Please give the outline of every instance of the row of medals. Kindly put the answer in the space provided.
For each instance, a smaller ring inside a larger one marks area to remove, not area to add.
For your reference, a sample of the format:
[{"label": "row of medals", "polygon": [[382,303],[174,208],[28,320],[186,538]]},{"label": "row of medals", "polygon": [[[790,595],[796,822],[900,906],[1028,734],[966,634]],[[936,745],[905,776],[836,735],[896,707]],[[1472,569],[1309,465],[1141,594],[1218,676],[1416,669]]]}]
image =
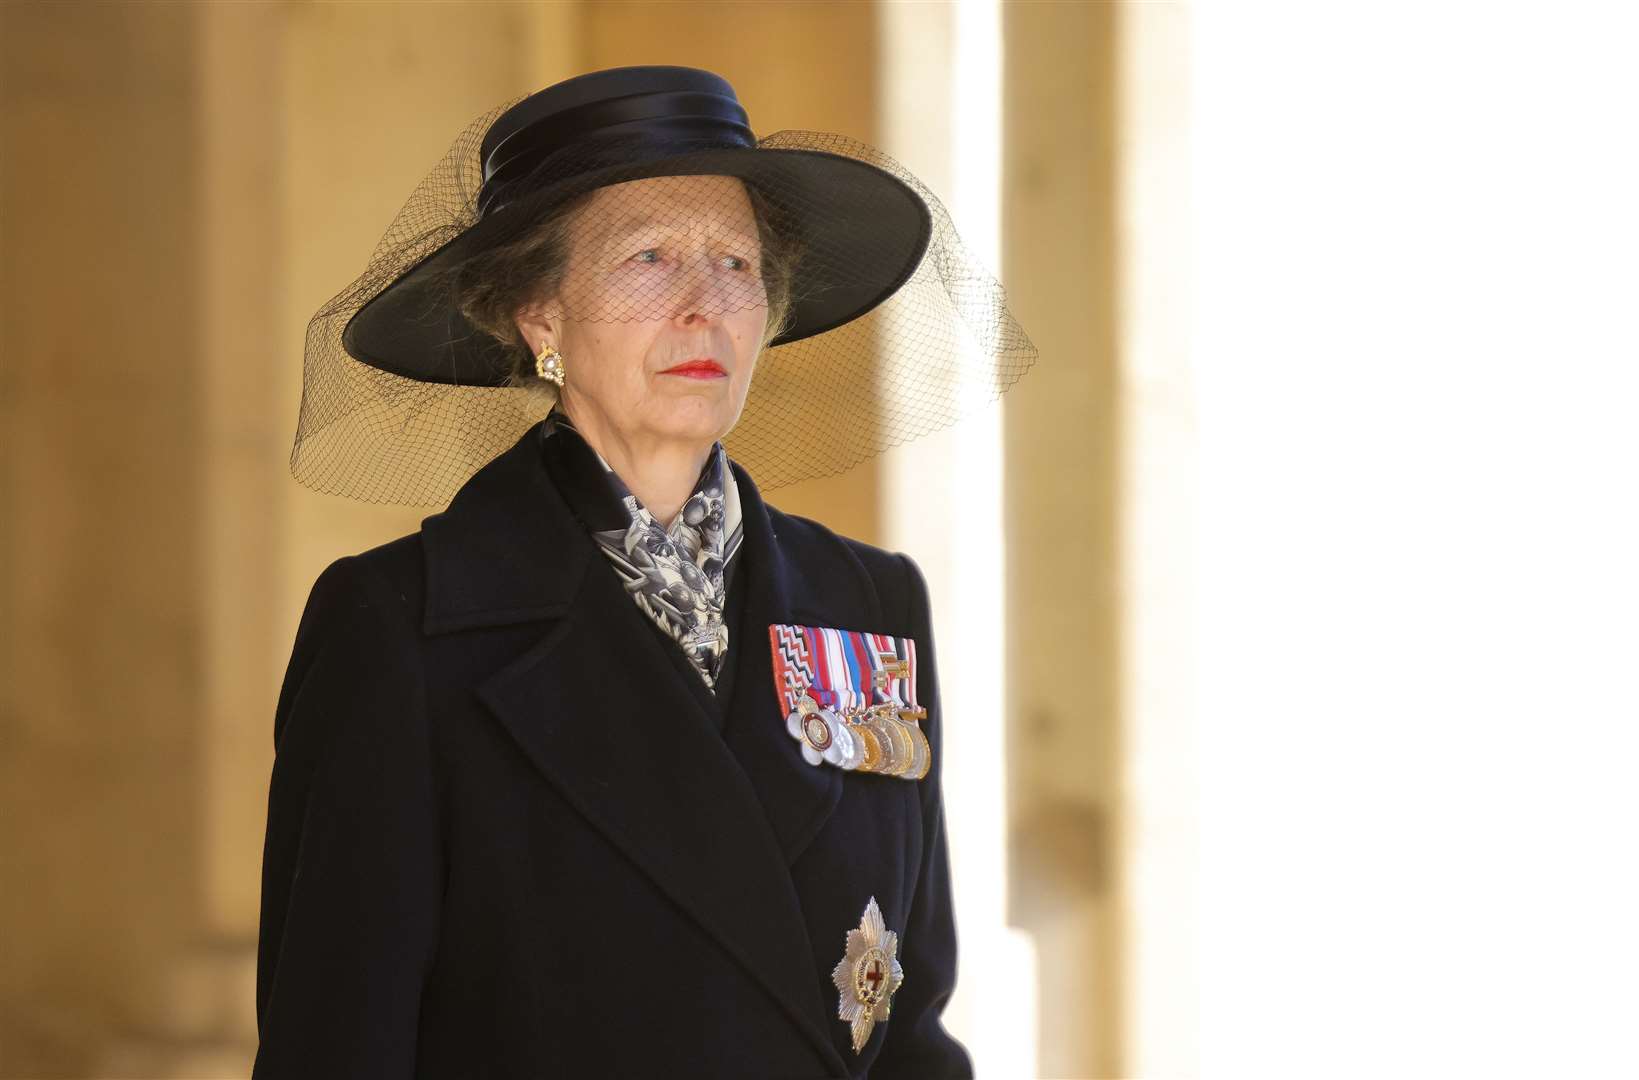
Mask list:
[{"label": "row of medals", "polygon": [[924,708],[908,709],[894,703],[880,703],[847,710],[835,710],[819,704],[804,692],[797,699],[797,708],[788,719],[788,724],[800,732],[803,740],[827,762],[844,769],[878,773],[916,780],[925,777],[930,764],[931,750],[918,721],[927,715]]}]

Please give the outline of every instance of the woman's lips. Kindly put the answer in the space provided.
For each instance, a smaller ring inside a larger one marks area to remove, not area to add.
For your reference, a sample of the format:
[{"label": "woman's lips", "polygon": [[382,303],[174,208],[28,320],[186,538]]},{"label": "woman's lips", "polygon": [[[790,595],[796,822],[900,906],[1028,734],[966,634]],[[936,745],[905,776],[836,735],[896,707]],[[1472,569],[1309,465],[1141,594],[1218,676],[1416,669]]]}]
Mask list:
[{"label": "woman's lips", "polygon": [[668,374],[679,375],[691,378],[702,379],[722,378],[727,376],[725,370],[714,361],[704,360],[692,360],[662,371],[661,374]]}]

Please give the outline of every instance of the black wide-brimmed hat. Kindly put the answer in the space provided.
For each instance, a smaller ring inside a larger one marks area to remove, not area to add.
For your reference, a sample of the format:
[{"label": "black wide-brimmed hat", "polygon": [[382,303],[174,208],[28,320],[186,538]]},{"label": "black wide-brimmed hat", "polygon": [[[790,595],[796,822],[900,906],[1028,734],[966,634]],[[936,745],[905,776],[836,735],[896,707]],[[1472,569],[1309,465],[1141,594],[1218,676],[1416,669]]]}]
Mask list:
[{"label": "black wide-brimmed hat", "polygon": [[[730,83],[712,72],[676,66],[640,66],[588,72],[502,106],[470,123],[396,216],[363,274],[315,314],[307,333],[302,408],[291,464],[293,475],[312,488],[376,502],[442,505],[469,476],[545,415],[552,397],[530,386],[533,361],[520,333],[475,314],[503,265],[511,275],[552,249],[561,256],[539,264],[579,284],[553,291],[562,318],[598,321],[667,318],[684,308],[722,314],[760,304],[776,309],[742,414],[724,446],[765,487],[836,473],[890,446],[946,425],[1015,382],[1036,352],[1007,312],[1001,286],[965,252],[942,205],[913,175],[878,150],[841,135],[788,130],[758,140]],[[665,177],[734,177],[744,184],[712,188],[718,201],[669,197]],[[625,199],[621,218],[599,211],[602,189],[644,180],[644,205]],[[573,219],[573,247],[528,246]]]}]

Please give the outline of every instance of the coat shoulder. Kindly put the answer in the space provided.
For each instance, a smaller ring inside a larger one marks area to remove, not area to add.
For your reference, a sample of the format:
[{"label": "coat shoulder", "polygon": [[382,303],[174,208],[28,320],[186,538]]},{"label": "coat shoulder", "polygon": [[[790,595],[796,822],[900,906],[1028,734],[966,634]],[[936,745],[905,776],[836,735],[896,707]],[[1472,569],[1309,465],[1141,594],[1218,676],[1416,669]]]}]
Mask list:
[{"label": "coat shoulder", "polygon": [[822,580],[837,580],[838,575],[851,575],[866,581],[878,601],[883,616],[903,625],[925,615],[926,593],[920,570],[909,555],[844,535],[811,518],[782,511],[770,505],[768,510],[773,531],[786,551],[793,552],[811,573]]},{"label": "coat shoulder", "polygon": [[424,583],[424,552],[422,535],[419,530],[357,553],[353,558],[369,569],[415,612],[419,614]]},{"label": "coat shoulder", "polygon": [[346,581],[397,608],[416,625],[420,625],[425,581],[422,535],[417,531],[352,554],[337,557],[321,573],[314,586],[315,593],[327,582]]}]

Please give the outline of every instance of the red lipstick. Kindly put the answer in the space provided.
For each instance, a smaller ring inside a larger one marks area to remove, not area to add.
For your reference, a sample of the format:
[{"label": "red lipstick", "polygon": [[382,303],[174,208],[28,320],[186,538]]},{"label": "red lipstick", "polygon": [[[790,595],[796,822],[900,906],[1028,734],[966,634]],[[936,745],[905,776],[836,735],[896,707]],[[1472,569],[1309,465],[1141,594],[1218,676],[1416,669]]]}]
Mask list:
[{"label": "red lipstick", "polygon": [[671,374],[694,378],[708,379],[726,377],[726,370],[716,362],[707,358],[694,358],[664,370],[660,374]]}]

